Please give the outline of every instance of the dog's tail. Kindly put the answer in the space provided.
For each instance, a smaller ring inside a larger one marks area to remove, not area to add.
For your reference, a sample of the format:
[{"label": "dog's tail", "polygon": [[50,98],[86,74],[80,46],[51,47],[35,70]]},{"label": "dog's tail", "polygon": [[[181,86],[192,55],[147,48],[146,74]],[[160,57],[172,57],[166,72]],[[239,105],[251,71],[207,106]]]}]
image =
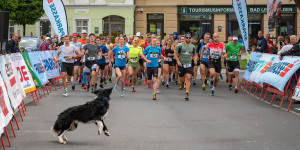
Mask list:
[{"label": "dog's tail", "polygon": [[53,136],[56,137],[58,136],[58,132],[52,127],[51,126],[51,131]]}]

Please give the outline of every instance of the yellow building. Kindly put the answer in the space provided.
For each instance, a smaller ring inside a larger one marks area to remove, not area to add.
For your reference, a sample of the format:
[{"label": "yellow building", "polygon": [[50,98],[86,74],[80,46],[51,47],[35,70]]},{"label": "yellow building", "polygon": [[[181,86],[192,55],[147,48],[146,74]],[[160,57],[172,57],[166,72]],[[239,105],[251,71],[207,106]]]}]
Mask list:
[{"label": "yellow building", "polygon": [[[220,35],[220,41],[225,41],[229,35],[240,35],[238,24],[235,13],[232,6],[232,0],[136,0],[135,17],[135,32],[141,32],[143,36],[147,33],[154,33],[166,37],[175,31],[182,35],[186,32],[190,32],[194,35],[203,36],[204,33],[208,32],[213,33],[218,32]],[[249,27],[250,45],[255,44],[258,30],[262,30],[267,33],[267,0],[247,0],[248,15]],[[300,36],[300,12],[293,1],[287,0],[282,0],[282,17],[280,27],[271,32],[271,38],[275,39],[279,35],[294,34]]]}]

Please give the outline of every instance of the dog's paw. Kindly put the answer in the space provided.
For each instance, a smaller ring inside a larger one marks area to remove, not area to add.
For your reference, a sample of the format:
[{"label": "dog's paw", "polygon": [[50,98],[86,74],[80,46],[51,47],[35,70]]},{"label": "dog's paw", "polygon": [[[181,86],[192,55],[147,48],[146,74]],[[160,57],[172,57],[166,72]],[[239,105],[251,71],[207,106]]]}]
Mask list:
[{"label": "dog's paw", "polygon": [[110,136],[111,135],[108,131],[104,131],[104,132],[106,136]]},{"label": "dog's paw", "polygon": [[63,137],[63,140],[67,142],[69,140],[65,137]]},{"label": "dog's paw", "polygon": [[101,131],[98,131],[98,135],[101,135]]},{"label": "dog's paw", "polygon": [[57,141],[61,144],[66,144],[68,142],[66,141]]}]

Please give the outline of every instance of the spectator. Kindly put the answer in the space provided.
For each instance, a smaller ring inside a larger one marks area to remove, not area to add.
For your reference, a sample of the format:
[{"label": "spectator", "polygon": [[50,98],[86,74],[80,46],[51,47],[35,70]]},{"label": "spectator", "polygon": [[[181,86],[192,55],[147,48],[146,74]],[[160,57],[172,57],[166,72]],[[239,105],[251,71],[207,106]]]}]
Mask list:
[{"label": "spectator", "polygon": [[62,41],[57,45],[60,46],[64,45],[64,37],[61,37],[60,41]]},{"label": "spectator", "polygon": [[41,47],[41,51],[50,50],[50,37],[46,37],[44,42],[42,43]]},{"label": "spectator", "polygon": [[46,35],[42,35],[41,38],[40,44],[44,42],[46,37]]},{"label": "spectator", "polygon": [[56,44],[57,47],[59,42],[58,36],[56,33],[54,36],[54,40]]},{"label": "spectator", "polygon": [[126,44],[127,46],[132,45],[132,44],[134,37],[132,36],[130,36],[129,39]]},{"label": "spectator", "polygon": [[51,41],[50,47],[49,45],[50,50],[57,50],[57,48],[56,39],[54,38],[52,38]]},{"label": "spectator", "polygon": [[280,54],[289,50],[293,47],[293,46],[290,41],[290,36],[286,36],[285,39],[285,43],[283,47],[282,45],[282,47],[277,54],[280,55]]},{"label": "spectator", "polygon": [[5,50],[7,54],[13,53],[20,52],[19,45],[18,43],[19,37],[18,33],[14,33],[12,36],[12,37],[6,44]]},{"label": "spectator", "polygon": [[277,53],[276,51],[276,53],[274,51],[275,50],[274,45],[272,40],[270,40],[270,34],[266,34],[265,37],[266,40],[268,45],[268,49],[269,53],[274,53],[275,53],[275,54]]},{"label": "spectator", "polygon": [[281,60],[283,56],[289,55],[296,56],[300,56],[299,45],[299,43],[297,37],[294,35],[293,34],[290,38],[290,41],[292,45],[293,45],[291,49],[284,51],[286,52],[281,52],[280,54],[280,58]]},{"label": "spectator", "polygon": [[283,36],[278,36],[277,41],[278,41],[277,46],[277,53],[280,51],[285,44],[285,40]]},{"label": "spectator", "polygon": [[269,53],[268,46],[268,44],[266,40],[263,36],[263,32],[262,31],[258,31],[258,36],[259,38],[258,39],[256,51],[264,53]]}]

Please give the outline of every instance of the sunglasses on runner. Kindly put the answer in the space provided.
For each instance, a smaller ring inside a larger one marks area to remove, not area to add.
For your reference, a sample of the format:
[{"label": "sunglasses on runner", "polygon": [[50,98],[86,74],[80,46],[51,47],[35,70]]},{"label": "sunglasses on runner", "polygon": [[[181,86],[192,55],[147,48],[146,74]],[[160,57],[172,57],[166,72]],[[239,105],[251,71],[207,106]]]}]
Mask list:
[{"label": "sunglasses on runner", "polygon": [[187,39],[191,39],[191,37],[184,37]]}]

